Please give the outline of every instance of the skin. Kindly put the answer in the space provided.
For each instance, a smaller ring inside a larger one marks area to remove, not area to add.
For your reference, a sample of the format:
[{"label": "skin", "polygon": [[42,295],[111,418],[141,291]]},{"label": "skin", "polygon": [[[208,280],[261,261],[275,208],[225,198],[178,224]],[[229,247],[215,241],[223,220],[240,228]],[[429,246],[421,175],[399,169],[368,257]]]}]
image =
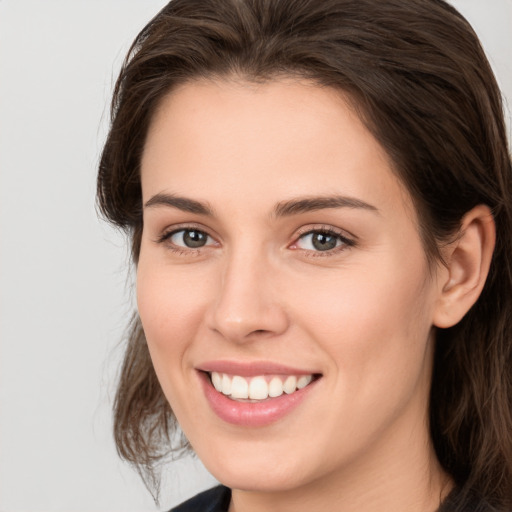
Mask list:
[{"label": "skin", "polygon": [[[454,310],[462,316],[479,294],[480,282],[467,284],[475,272],[485,276],[485,265],[468,256],[474,247],[481,247],[485,210],[467,218],[468,237],[446,255],[449,263],[429,268],[419,234],[417,217],[409,195],[394,173],[389,158],[340,93],[309,83],[282,79],[258,85],[233,80],[191,82],[177,88],[166,97],[152,120],[142,159],[141,174],[144,204],[162,193],[201,202],[212,211],[208,215],[165,204],[146,205],[137,280],[138,307],[157,376],[180,425],[201,460],[217,479],[234,490],[230,511],[246,512],[255,510],[434,511],[452,484],[439,465],[430,442],[427,419],[435,324],[446,326],[455,323]],[[196,368],[208,360],[271,361],[322,374],[305,400],[289,414],[273,424],[257,428],[228,424],[215,415],[205,397]],[[344,196],[368,205],[332,207],[278,215],[275,207],[298,198]],[[329,228],[350,241],[328,251],[316,250],[308,233]],[[185,228],[199,230],[208,235],[204,247],[188,248],[180,232],[162,242],[162,236]]]}]

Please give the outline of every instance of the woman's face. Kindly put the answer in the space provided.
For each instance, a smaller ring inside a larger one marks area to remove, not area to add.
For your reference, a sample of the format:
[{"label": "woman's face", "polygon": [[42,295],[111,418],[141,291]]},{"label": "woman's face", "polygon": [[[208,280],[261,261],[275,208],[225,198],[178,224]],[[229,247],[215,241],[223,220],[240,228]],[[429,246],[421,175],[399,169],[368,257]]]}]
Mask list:
[{"label": "woman's face", "polygon": [[399,464],[428,447],[427,408],[432,356],[432,320],[440,292],[439,268],[429,272],[410,196],[392,171],[388,157],[339,93],[309,83],[285,80],[256,85],[240,82],[195,82],[181,86],[166,97],[151,124],[144,151],[141,170],[144,210],[144,225],[137,280],[138,307],[158,379],[182,428],[200,458],[217,479],[232,487],[250,490],[288,490],[327,481],[331,478],[353,478],[385,464]]}]

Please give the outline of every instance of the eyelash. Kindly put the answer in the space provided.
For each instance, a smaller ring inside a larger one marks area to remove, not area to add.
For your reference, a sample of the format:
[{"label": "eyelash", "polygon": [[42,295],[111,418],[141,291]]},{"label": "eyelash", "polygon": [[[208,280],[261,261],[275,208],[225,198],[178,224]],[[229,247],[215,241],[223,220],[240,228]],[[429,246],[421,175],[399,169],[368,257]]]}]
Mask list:
[{"label": "eyelash", "polygon": [[163,232],[161,236],[159,236],[156,242],[162,244],[166,244],[169,250],[179,255],[198,255],[205,246],[197,248],[179,246],[169,241],[175,235],[181,232],[194,232],[199,233],[204,235],[208,238],[213,239],[213,237],[204,230],[197,227],[188,225],[189,226],[181,226],[173,229],[169,231]]},{"label": "eyelash", "polygon": [[[292,244],[288,245],[288,248],[300,251],[308,257],[329,257],[356,245],[356,241],[346,236],[340,231],[335,229],[331,226],[320,226],[313,228],[309,227],[299,231]],[[188,247],[181,247],[169,241],[173,236],[181,232],[196,232],[206,236],[207,238],[214,239],[205,229],[200,229],[194,226],[182,226],[163,233],[155,242],[162,244],[166,244],[171,251],[179,255],[198,255],[207,245],[196,248]],[[335,237],[341,244],[331,249],[324,251],[318,251],[296,247],[299,241],[309,235],[320,234]]]},{"label": "eyelash", "polygon": [[347,237],[343,232],[332,227],[324,225],[312,228],[310,227],[300,230],[294,242],[288,247],[292,247],[298,244],[299,240],[304,239],[307,235],[320,234],[335,237],[341,244],[331,249],[324,251],[317,251],[298,248],[294,248],[294,250],[302,251],[305,256],[314,258],[321,257],[327,257],[334,256],[347,249],[356,246],[356,240]]}]

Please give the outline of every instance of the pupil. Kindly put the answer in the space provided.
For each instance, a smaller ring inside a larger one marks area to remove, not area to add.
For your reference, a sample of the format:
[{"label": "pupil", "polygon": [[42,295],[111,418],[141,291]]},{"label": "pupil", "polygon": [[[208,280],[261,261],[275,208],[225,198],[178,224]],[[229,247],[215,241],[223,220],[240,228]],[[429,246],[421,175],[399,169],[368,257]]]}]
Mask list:
[{"label": "pupil", "polygon": [[336,236],[331,235],[323,233],[314,233],[312,239],[312,243],[315,248],[320,251],[324,251],[332,249],[336,247],[337,241]]},{"label": "pupil", "polygon": [[186,245],[191,248],[196,248],[204,246],[206,242],[207,238],[206,234],[199,231],[185,231],[183,236],[183,240]]}]

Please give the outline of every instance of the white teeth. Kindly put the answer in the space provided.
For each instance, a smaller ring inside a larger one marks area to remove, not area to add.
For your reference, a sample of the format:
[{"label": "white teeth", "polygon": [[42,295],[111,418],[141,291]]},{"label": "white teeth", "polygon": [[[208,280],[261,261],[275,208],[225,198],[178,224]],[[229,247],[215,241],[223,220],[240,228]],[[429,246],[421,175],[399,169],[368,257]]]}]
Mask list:
[{"label": "white teeth", "polygon": [[288,376],[283,386],[284,392],[288,394],[289,394],[293,393],[296,389],[297,383],[297,378],[294,376]]},{"label": "white teeth", "polygon": [[268,386],[268,396],[273,397],[277,397],[282,395],[284,391],[283,388],[283,384],[280,378],[276,377],[273,377],[270,382]]},{"label": "white teeth", "polygon": [[232,382],[229,376],[223,373],[222,378],[222,383],[221,381],[222,387],[221,392],[226,395],[230,395],[231,393]]},{"label": "white teeth", "polygon": [[257,399],[262,400],[268,398],[268,385],[264,377],[256,377],[251,380],[249,387],[249,399]]},{"label": "white teeth", "polygon": [[297,383],[297,388],[300,389],[301,389],[307,386],[312,380],[312,376],[310,375],[306,376],[302,376],[298,378]]},{"label": "white teeth", "polygon": [[218,372],[213,372],[211,375],[211,379],[214,386],[217,391],[222,392],[222,378],[221,374],[217,373]]},{"label": "white teeth", "polygon": [[294,393],[298,389],[302,389],[314,380],[312,375],[302,375],[298,377],[290,374],[283,382],[282,378],[275,376],[271,378],[268,376],[259,376],[246,378],[241,376],[231,376],[225,373],[211,372],[211,380],[214,387],[217,391],[234,399],[264,400],[268,398],[280,397],[283,393],[290,394]]},{"label": "white teeth", "polygon": [[231,384],[231,397],[239,399],[247,399],[249,396],[249,387],[248,383],[246,379],[240,376],[233,376]]}]

